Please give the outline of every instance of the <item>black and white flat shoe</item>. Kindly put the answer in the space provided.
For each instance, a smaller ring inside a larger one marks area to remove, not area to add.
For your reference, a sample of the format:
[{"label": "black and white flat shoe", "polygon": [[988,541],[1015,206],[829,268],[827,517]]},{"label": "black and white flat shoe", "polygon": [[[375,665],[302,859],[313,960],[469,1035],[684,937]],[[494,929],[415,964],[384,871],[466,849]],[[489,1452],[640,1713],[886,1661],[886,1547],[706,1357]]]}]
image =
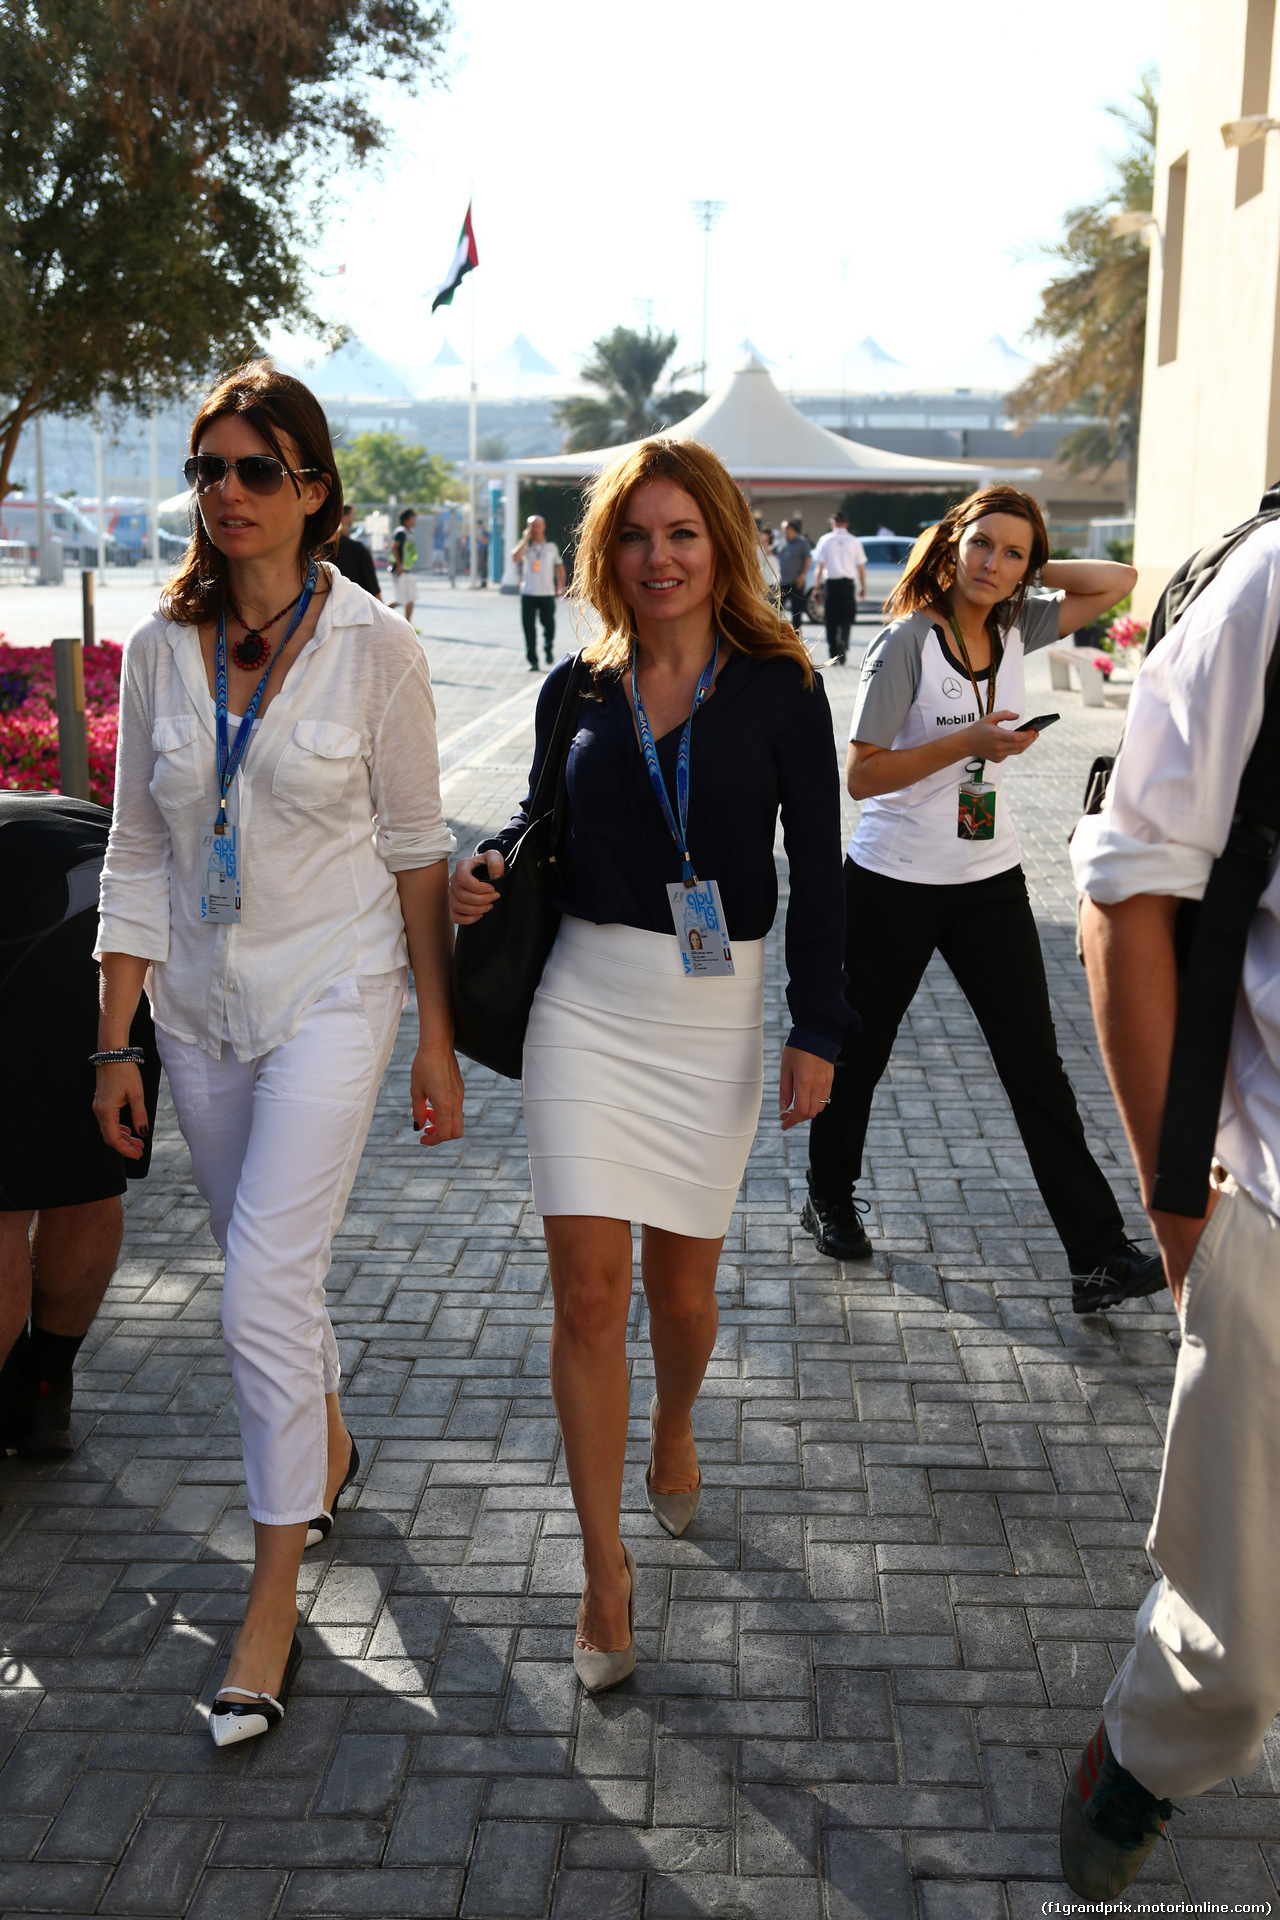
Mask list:
[{"label": "black and white flat shoe", "polygon": [[329,1511],[323,1512],[309,1521],[304,1550],[309,1549],[327,1540],[332,1531],[342,1494],[350,1487],[359,1469],[360,1458],[356,1444],[352,1436],[350,1461],[346,1474],[335,1494],[332,1507]]},{"label": "black and white flat shoe", "polygon": [[210,1710],[209,1727],[215,1745],[221,1748],[263,1735],[283,1721],[288,1698],[302,1658],[302,1646],[295,1630],[292,1640],[283,1677],[276,1695],[249,1692],[246,1688],[226,1687],[221,1689]]}]

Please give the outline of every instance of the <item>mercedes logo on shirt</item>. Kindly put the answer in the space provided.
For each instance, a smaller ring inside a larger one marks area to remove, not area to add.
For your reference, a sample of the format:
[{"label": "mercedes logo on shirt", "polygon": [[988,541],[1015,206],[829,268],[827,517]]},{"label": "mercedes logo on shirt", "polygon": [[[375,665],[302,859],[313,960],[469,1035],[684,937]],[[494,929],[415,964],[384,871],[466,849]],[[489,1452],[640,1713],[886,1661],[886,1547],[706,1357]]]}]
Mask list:
[{"label": "mercedes logo on shirt", "polygon": [[951,700],[959,699],[962,695],[963,691],[962,683],[956,678],[949,675],[942,680],[942,689],[944,696]]}]

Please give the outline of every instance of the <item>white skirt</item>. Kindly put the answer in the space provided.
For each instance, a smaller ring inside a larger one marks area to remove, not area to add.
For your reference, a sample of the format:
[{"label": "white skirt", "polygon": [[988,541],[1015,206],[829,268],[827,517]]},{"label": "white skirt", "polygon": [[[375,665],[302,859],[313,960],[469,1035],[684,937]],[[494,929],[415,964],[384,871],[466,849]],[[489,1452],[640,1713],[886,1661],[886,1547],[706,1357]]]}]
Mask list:
[{"label": "white skirt", "polygon": [[733,941],[734,976],[686,978],[676,937],[616,924],[598,925],[565,916],[533,1004],[523,1054],[523,1100],[535,1206],[540,1215],[574,1214],[620,1218],[699,1238],[720,1238],[726,1232],[757,1126],[763,1090],[763,998],[765,941]]}]

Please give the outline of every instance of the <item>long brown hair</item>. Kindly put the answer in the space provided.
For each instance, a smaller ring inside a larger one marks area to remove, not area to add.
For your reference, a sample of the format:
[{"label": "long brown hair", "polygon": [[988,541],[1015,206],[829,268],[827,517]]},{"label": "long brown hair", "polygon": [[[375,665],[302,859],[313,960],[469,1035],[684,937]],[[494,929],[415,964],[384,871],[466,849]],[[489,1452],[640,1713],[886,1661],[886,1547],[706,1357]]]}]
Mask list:
[{"label": "long brown hair", "polygon": [[1049,540],[1041,508],[1033,497],[1007,484],[984,487],[948,509],[941,521],[921,533],[911,551],[902,577],[884,607],[890,619],[918,610],[944,606],[956,576],[956,552],[963,533],[972,523],[989,514],[1001,513],[1027,521],[1031,530],[1027,567],[1013,595],[993,607],[987,621],[996,637],[1008,631],[1020,617],[1028,585],[1049,557]]},{"label": "long brown hair", "polygon": [[[193,422],[190,438],[191,453],[197,453],[202,436],[216,419],[235,414],[248,421],[287,469],[294,464],[282,442],[286,437],[296,449],[298,466],[315,469],[328,480],[328,492],[319,509],[305,519],[298,556],[301,575],[310,559],[332,541],[341,526],[343,495],[327,420],[319,401],[301,381],[279,370],[269,359],[253,360],[222,377],[204,399]],[[214,617],[228,589],[227,560],[208,538],[193,492],[190,505],[192,541],[161,596],[161,608],[167,618],[186,625],[196,625]],[[289,482],[300,495],[297,481],[290,474]]]},{"label": "long brown hair", "polygon": [[596,672],[624,667],[630,658],[635,629],[634,614],[620,592],[614,566],[615,539],[630,496],[637,486],[658,479],[672,480],[695,500],[706,522],[716,557],[712,592],[714,619],[719,633],[730,646],[757,660],[784,656],[796,662],[810,687],[814,676],[808,652],[791,625],[775,609],[767,596],[761,568],[758,532],[743,495],[716,454],[699,443],[664,436],[644,440],[607,467],[593,483],[579,532],[573,590],[575,599],[594,608],[603,623],[604,633],[583,651],[586,661]]}]

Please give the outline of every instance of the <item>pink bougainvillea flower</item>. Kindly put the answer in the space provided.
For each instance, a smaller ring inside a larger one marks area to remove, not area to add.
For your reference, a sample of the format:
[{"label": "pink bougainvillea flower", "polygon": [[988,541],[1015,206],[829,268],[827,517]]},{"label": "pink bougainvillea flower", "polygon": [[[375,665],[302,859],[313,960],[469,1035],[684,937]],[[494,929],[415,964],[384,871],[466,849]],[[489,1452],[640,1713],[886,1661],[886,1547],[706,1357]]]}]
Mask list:
[{"label": "pink bougainvillea flower", "polygon": [[[17,790],[58,790],[60,783],[55,678],[51,647],[18,647],[0,642],[0,782]],[[91,799],[109,808],[113,801],[122,646],[105,640],[84,651],[86,722]]]}]

